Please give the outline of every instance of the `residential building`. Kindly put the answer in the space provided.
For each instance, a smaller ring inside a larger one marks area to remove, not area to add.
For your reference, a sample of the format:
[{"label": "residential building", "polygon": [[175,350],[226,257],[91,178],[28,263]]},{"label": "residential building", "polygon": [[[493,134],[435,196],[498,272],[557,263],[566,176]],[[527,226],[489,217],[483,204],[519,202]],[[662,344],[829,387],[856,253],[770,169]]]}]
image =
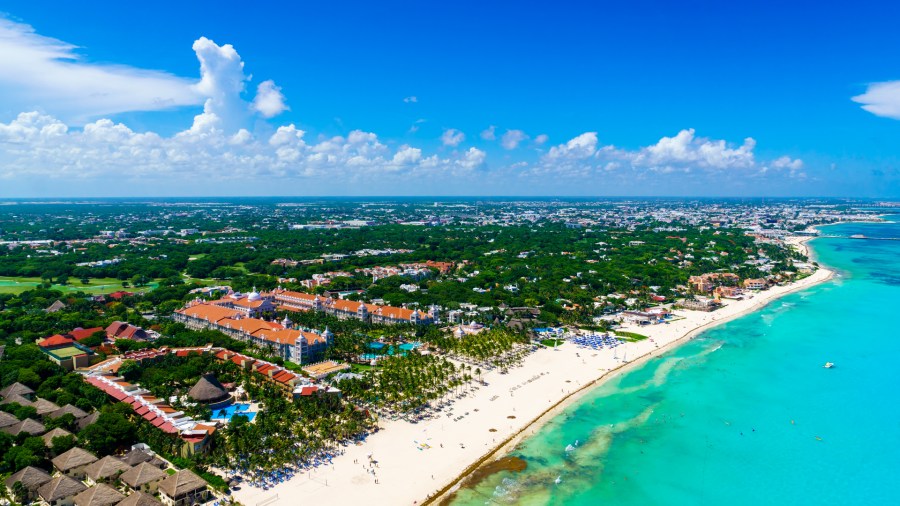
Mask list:
[{"label": "residential building", "polygon": [[85,480],[88,485],[92,485],[104,482],[110,482],[114,481],[123,473],[131,469],[131,467],[125,463],[119,458],[114,456],[106,456],[92,463],[85,468]]},{"label": "residential building", "polygon": [[94,454],[78,447],[75,447],[56,457],[51,461],[55,469],[65,475],[81,480],[85,478],[87,467],[99,459]]},{"label": "residential building", "polygon": [[121,339],[126,339],[143,341],[151,339],[150,338],[149,334],[141,328],[125,322],[115,321],[105,329],[108,339],[112,340]]},{"label": "residential building", "polygon": [[184,506],[205,503],[209,496],[209,492],[206,481],[198,476],[190,470],[181,470],[161,481],[158,488],[163,503],[168,506]]},{"label": "residential building", "polygon": [[42,505],[49,506],[71,506],[75,504],[74,499],[76,495],[87,489],[85,485],[79,481],[63,474],[55,477],[45,484],[38,488],[38,496]]},{"label": "residential building", "polygon": [[164,471],[153,465],[148,462],[143,462],[125,472],[120,476],[120,480],[136,492],[155,493],[159,484],[167,475]]},{"label": "residential building", "polygon": [[76,506],[114,506],[127,497],[107,484],[100,484],[95,486],[90,487],[74,496],[73,501]]},{"label": "residential building", "polygon": [[[7,496],[15,499],[23,504],[27,504],[37,498],[39,488],[52,480],[50,474],[39,468],[28,466],[13,474],[3,481],[7,489]],[[23,497],[15,497],[15,485],[17,482],[21,483],[23,488]]]},{"label": "residential building", "polygon": [[756,278],[752,279],[747,279],[743,281],[744,288],[752,290],[762,290],[767,288],[768,284],[766,280],[761,278]]}]

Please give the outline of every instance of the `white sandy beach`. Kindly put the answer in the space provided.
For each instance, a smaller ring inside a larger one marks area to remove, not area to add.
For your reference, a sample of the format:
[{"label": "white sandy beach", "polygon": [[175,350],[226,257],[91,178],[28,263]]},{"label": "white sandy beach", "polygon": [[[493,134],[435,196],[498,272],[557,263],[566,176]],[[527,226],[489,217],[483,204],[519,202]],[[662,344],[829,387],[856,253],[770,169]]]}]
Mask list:
[{"label": "white sandy beach", "polygon": [[[625,344],[614,350],[593,351],[567,342],[556,349],[542,349],[528,356],[522,365],[505,374],[493,371],[483,376],[488,385],[455,403],[452,412],[436,419],[414,424],[404,421],[382,422],[382,430],[370,436],[364,444],[347,448],[345,454],[335,459],[334,464],[294,478],[269,490],[247,487],[234,492],[234,498],[247,506],[262,504],[406,505],[422,504],[453,489],[474,463],[500,456],[510,447],[537,430],[543,422],[595,385],[709,328],[748,313],[785,294],[828,280],[833,272],[822,268],[812,275],[790,285],[774,287],[745,300],[729,300],[724,307],[710,313],[678,310],[675,315],[684,318],[670,323],[633,329],[651,338],[638,342]],[[363,467],[370,453],[377,462],[374,475]],[[422,442],[431,448],[420,450]]]}]

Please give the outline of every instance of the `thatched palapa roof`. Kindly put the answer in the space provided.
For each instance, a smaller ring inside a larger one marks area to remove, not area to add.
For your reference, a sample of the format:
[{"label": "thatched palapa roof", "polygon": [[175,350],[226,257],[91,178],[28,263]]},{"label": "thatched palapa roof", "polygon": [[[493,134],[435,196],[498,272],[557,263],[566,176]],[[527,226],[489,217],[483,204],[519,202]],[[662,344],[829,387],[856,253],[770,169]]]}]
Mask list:
[{"label": "thatched palapa roof", "polygon": [[189,492],[207,487],[206,481],[201,478],[190,470],[182,470],[169,476],[162,481],[159,486],[160,491],[173,498]]},{"label": "thatched palapa roof", "polygon": [[213,374],[204,374],[191,389],[188,394],[190,397],[198,402],[208,404],[220,402],[228,399],[230,395],[221,383],[217,379]]},{"label": "thatched palapa roof", "polygon": [[0,411],[0,428],[8,427],[15,424],[20,421],[15,416],[4,411]]},{"label": "thatched palapa roof", "polygon": [[74,497],[74,502],[76,506],[112,506],[125,499],[125,496],[116,490],[109,486],[104,484],[99,484],[81,492]]},{"label": "thatched palapa roof", "polygon": [[166,477],[166,473],[148,462],[144,462],[127,471],[120,476],[121,480],[132,488],[136,489],[146,484],[160,480]]},{"label": "thatched palapa roof", "polygon": [[57,427],[51,430],[45,434],[41,436],[44,441],[46,446],[51,447],[53,438],[58,437],[71,436],[75,437],[72,433],[62,428]]},{"label": "thatched palapa roof", "polygon": [[30,491],[34,491],[42,485],[52,480],[52,478],[45,470],[36,467],[28,466],[10,476],[4,482],[7,487],[12,489],[16,482],[20,482]]},{"label": "thatched palapa roof", "polygon": [[32,406],[33,402],[21,395],[17,394],[11,394],[3,398],[0,404],[9,404],[16,403],[22,406]]},{"label": "thatched palapa roof", "polygon": [[134,492],[115,506],[162,506],[162,503],[157,500],[152,496],[143,492]]},{"label": "thatched palapa roof", "polygon": [[12,395],[17,395],[26,396],[34,394],[34,391],[30,388],[22,383],[16,382],[6,387],[0,391],[0,397],[6,398]]},{"label": "thatched palapa roof", "polygon": [[116,477],[119,473],[124,473],[132,468],[116,456],[106,456],[87,466],[85,470],[87,476],[96,482],[102,480]]},{"label": "thatched palapa roof", "polygon": [[48,400],[42,398],[38,398],[32,405],[36,410],[38,415],[43,416],[60,409],[58,405]]},{"label": "thatched palapa roof", "polygon": [[45,484],[38,489],[38,494],[46,503],[53,504],[57,501],[74,496],[87,488],[84,484],[66,475],[60,475]]},{"label": "thatched palapa roof", "polygon": [[64,472],[76,468],[90,464],[97,461],[98,459],[95,455],[83,449],[75,447],[51,460],[53,464],[59,471]]},{"label": "thatched palapa roof", "polygon": [[81,419],[89,414],[75,406],[71,404],[66,404],[66,405],[48,414],[52,418],[57,418],[66,414],[71,414],[77,419]]},{"label": "thatched palapa roof", "polygon": [[41,423],[32,419],[28,418],[15,424],[1,429],[5,432],[14,436],[18,436],[19,434],[26,433],[32,436],[42,434],[46,431],[46,427]]}]

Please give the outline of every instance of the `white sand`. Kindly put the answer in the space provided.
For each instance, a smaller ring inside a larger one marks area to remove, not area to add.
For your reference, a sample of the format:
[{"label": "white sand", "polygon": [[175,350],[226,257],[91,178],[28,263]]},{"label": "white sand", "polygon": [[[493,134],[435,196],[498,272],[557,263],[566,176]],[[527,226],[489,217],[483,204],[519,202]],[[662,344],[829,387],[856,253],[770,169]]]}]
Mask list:
[{"label": "white sand", "polygon": [[[504,374],[494,371],[484,375],[487,386],[456,402],[450,415],[442,415],[439,419],[413,424],[404,421],[384,422],[379,432],[370,436],[363,445],[351,447],[330,466],[299,476],[266,491],[248,486],[234,493],[234,498],[247,506],[264,504],[402,505],[421,504],[428,499],[458,485],[460,479],[474,463],[501,456],[522,438],[534,433],[543,423],[595,385],[709,328],[755,310],[783,295],[828,280],[833,273],[821,268],[811,276],[787,286],[774,287],[747,300],[725,301],[725,306],[711,313],[678,310],[675,314],[684,318],[668,324],[649,326],[634,330],[650,337],[646,340],[625,344],[614,350],[593,351],[567,343],[555,349],[542,349],[527,357],[522,366]],[[362,467],[370,453],[378,463],[374,476]],[[416,442],[429,444],[429,449],[420,450]],[[466,415],[460,421],[453,421],[459,415]],[[623,363],[623,355],[630,363]]]},{"label": "white sand", "polygon": [[808,245],[806,243],[816,237],[812,236],[789,236],[784,239],[785,244],[792,247],[804,255],[813,260],[811,256],[812,252]]}]

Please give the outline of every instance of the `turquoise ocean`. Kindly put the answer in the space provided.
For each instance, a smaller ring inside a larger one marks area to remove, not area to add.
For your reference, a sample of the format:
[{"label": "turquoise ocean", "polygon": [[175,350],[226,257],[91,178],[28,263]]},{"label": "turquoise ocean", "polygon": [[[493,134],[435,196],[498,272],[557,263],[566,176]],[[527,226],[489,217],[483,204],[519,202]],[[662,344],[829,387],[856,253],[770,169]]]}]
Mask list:
[{"label": "turquoise ocean", "polygon": [[[459,491],[453,506],[492,504],[554,505],[617,505],[900,504],[900,241],[819,238],[812,242],[815,259],[838,273],[832,281],[781,298],[759,311],[713,329],[588,393],[509,454],[527,461],[527,468],[520,472],[505,471],[490,476],[476,486]],[[822,228],[829,234],[900,238],[900,223],[843,224]],[[829,360],[837,365],[831,369],[821,367]],[[900,216],[887,216],[888,220],[900,222]]]}]

